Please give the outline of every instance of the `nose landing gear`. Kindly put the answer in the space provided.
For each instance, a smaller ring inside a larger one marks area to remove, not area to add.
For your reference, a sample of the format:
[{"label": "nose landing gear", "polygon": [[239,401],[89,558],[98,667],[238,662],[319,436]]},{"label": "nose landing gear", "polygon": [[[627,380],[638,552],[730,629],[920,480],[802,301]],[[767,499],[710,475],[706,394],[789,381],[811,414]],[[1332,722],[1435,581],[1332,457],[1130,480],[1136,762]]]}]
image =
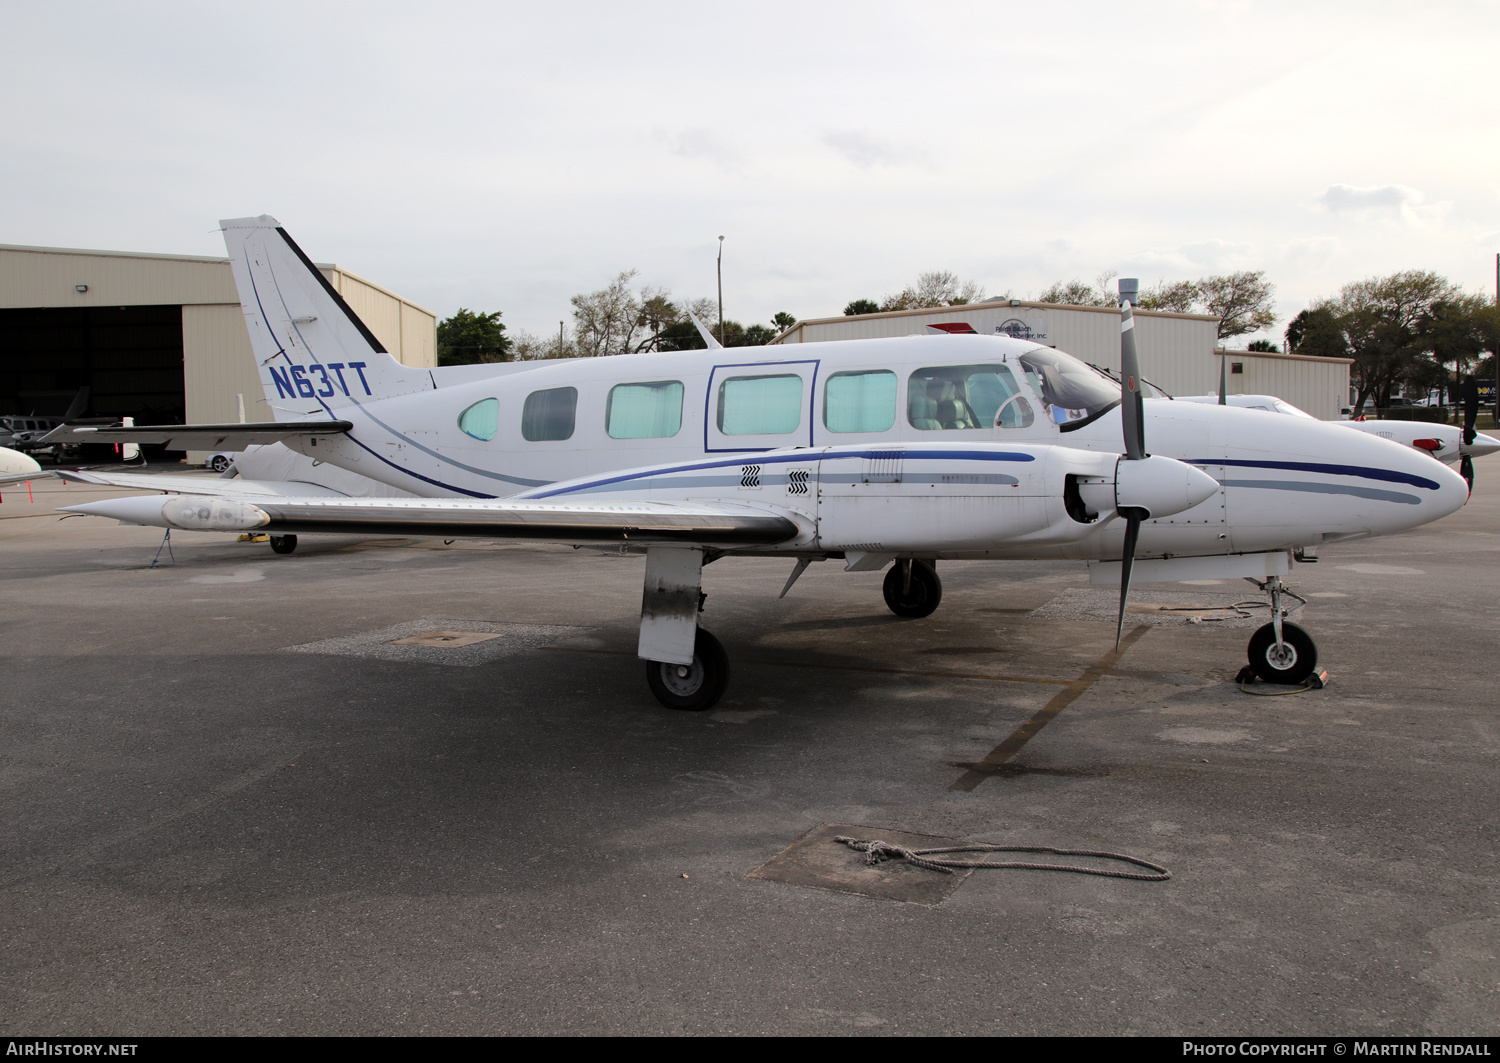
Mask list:
[{"label": "nose landing gear", "polygon": [[1248,650],[1249,669],[1263,682],[1286,685],[1299,685],[1310,677],[1317,666],[1317,648],[1310,635],[1299,626],[1286,622],[1287,610],[1283,607],[1282,595],[1289,595],[1305,605],[1305,600],[1283,587],[1279,576],[1271,576],[1264,582],[1250,580],[1271,595],[1271,622],[1258,629],[1250,639]]}]

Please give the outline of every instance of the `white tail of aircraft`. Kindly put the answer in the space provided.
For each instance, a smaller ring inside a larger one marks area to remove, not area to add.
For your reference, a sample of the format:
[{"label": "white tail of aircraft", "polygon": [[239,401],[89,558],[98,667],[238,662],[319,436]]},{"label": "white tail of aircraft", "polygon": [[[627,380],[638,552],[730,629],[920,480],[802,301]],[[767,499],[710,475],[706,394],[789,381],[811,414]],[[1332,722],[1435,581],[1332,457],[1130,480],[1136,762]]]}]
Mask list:
[{"label": "white tail of aircraft", "polygon": [[220,221],[262,385],[278,421],[295,421],[375,400],[434,389],[431,374],[403,365],[392,356],[271,215]]}]

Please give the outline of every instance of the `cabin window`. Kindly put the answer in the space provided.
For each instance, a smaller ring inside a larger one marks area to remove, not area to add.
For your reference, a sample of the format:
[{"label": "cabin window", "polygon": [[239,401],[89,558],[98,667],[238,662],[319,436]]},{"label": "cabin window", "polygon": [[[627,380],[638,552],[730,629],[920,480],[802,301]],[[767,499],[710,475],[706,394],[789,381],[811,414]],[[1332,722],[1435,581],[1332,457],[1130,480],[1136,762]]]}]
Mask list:
[{"label": "cabin window", "polygon": [[647,383],[622,384],[612,388],[607,399],[606,414],[607,435],[615,439],[664,438],[675,436],[681,427],[684,387],[679,381],[660,381]]},{"label": "cabin window", "polygon": [[497,398],[486,398],[466,408],[459,416],[457,422],[458,426],[465,434],[482,441],[488,441],[494,438],[498,430],[498,418],[499,404]]},{"label": "cabin window", "polygon": [[557,441],[570,439],[574,431],[577,399],[577,391],[573,386],[533,392],[525,400],[522,417],[522,436],[529,441]]},{"label": "cabin window", "polygon": [[908,388],[908,420],[912,427],[921,430],[975,429],[996,426],[1014,428],[1030,426],[1035,415],[1009,368],[1002,365],[964,365],[920,369],[911,375]]},{"label": "cabin window", "polygon": [[803,382],[801,377],[794,373],[750,377],[734,377],[726,379],[719,388],[717,415],[718,430],[725,435],[767,435],[791,433],[799,429]]},{"label": "cabin window", "polygon": [[882,370],[838,372],[829,377],[825,389],[823,417],[825,426],[829,431],[839,433],[874,433],[887,431],[895,424],[896,410],[897,378],[893,372]]}]

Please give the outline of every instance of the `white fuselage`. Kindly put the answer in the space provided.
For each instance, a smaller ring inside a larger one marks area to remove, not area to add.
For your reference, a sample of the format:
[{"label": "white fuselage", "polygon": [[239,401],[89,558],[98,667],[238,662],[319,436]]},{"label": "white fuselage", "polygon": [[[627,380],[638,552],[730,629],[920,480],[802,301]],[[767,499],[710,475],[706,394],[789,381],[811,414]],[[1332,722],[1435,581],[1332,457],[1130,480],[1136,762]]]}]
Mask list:
[{"label": "white fuselage", "polygon": [[[300,452],[425,497],[625,498],[654,500],[724,498],[792,510],[818,530],[809,538],[752,552],[863,552],[953,558],[1010,557],[1117,558],[1124,526],[1105,505],[1094,521],[1069,515],[1066,477],[1101,476],[1123,449],[1119,407],[1081,423],[1058,425],[1015,361],[1037,345],[999,336],[915,336],[875,340],[631,355],[563,362],[432,390],[323,408],[355,425],[346,436],[297,440]],[[1195,465],[1221,484],[1215,495],[1188,510],[1145,522],[1137,556],[1217,555],[1279,550],[1405,530],[1454,511],[1468,497],[1464,480],[1426,455],[1389,441],[1307,418],[1269,417],[1258,411],[1157,400],[1145,401],[1147,451]],[[1014,427],[943,428],[912,413],[920,396],[907,396],[911,378],[922,368],[1010,364],[1037,415]],[[801,389],[797,417],[762,435],[726,434],[720,406],[726,381],[778,376],[777,387]],[[828,410],[827,382],[835,375],[883,370],[895,375],[894,422],[877,430],[835,431]],[[617,385],[681,385],[680,425],[654,438],[612,438],[607,428]],[[565,438],[533,439],[548,395],[566,397],[573,388],[571,432]]]}]

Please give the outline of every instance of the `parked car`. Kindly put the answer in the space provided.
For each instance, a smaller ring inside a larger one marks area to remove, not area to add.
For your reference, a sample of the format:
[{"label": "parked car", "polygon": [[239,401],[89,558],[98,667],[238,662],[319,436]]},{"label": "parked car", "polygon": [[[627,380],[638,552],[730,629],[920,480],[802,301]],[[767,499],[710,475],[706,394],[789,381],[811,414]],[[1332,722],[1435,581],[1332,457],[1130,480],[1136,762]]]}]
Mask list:
[{"label": "parked car", "polygon": [[224,451],[222,452],[215,452],[210,455],[205,463],[206,467],[215,472],[222,473],[243,453],[239,451]]}]

